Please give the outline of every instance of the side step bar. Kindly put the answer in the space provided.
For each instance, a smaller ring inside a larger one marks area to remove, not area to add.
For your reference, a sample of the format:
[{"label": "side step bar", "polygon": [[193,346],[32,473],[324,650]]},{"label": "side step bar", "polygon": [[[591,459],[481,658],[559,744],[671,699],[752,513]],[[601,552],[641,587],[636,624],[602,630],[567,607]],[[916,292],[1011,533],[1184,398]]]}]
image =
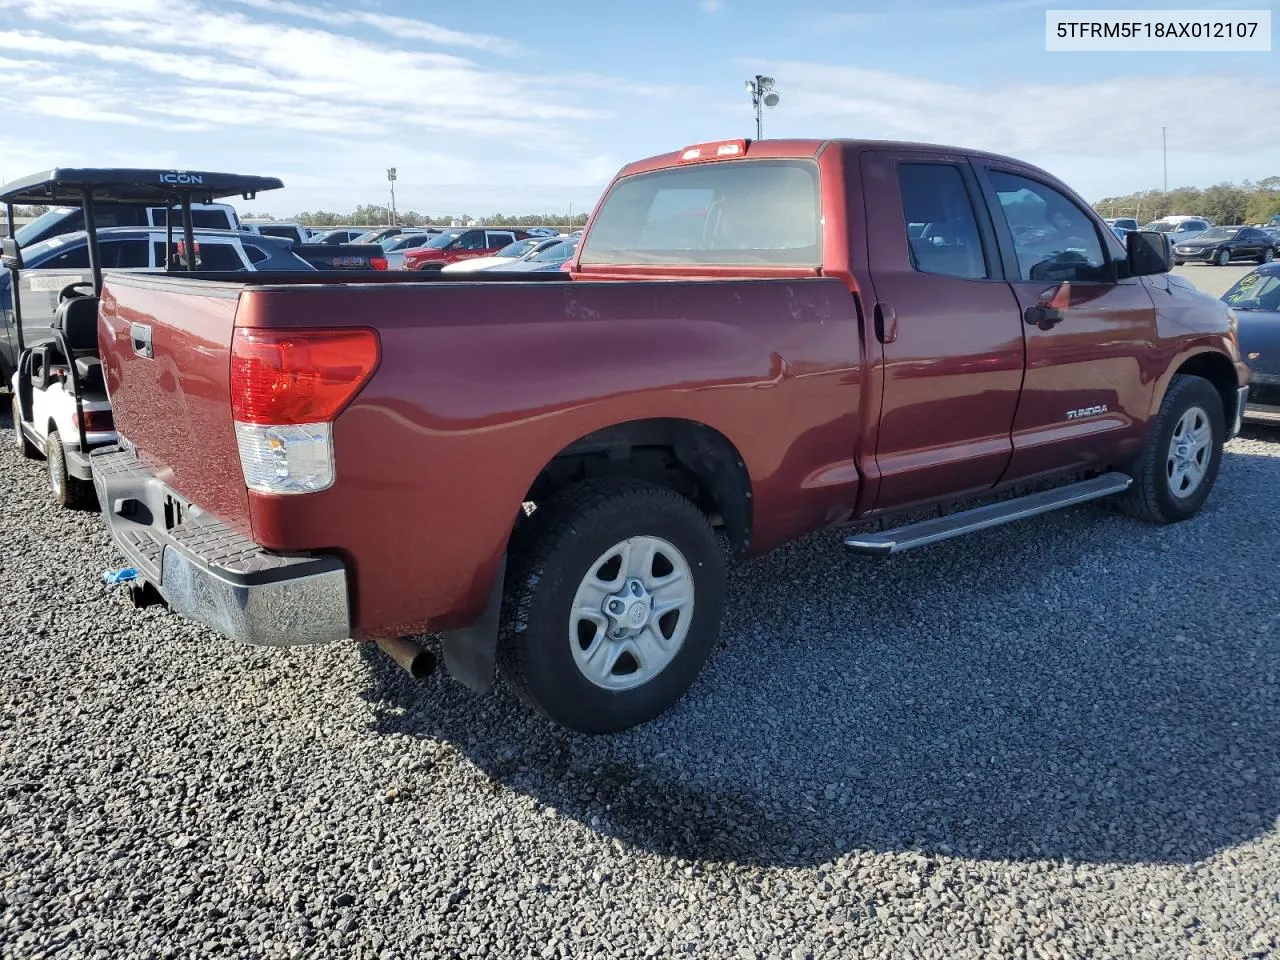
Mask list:
[{"label": "side step bar", "polygon": [[885,556],[905,550],[928,545],[977,531],[994,527],[1123,492],[1132,485],[1132,478],[1123,473],[1111,472],[1091,479],[983,506],[873,534],[854,534],[845,538],[844,544],[851,552],[868,555]]}]

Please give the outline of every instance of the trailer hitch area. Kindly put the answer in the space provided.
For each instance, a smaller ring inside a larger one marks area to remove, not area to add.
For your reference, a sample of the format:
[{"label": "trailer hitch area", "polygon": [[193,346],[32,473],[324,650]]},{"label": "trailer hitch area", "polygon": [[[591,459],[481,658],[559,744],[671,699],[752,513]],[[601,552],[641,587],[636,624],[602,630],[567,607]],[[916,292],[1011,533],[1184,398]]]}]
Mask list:
[{"label": "trailer hitch area", "polygon": [[105,586],[123,586],[127,588],[131,604],[138,609],[158,605],[165,605],[166,601],[154,586],[140,577],[136,568],[126,567],[105,571],[101,577]]}]

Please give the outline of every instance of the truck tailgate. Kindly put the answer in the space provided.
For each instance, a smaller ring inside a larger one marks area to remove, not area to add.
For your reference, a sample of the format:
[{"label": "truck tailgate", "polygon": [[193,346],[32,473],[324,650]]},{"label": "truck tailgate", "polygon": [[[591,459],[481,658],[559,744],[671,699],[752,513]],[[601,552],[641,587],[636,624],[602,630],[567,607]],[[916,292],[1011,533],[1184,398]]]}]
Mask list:
[{"label": "truck tailgate", "polygon": [[249,506],[235,437],[230,392],[230,353],[240,289],[238,284],[201,283],[198,290],[156,277],[108,276],[99,311],[99,340],[107,386],[118,431],[164,484],[245,535],[250,532]]}]

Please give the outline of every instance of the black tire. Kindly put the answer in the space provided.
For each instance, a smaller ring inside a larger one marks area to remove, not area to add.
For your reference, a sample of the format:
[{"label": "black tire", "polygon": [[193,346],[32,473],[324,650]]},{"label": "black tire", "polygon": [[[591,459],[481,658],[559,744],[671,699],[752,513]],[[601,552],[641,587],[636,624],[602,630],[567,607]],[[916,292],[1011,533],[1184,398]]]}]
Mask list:
[{"label": "black tire", "polygon": [[1230,251],[1223,247],[1215,256],[1214,263],[1219,266],[1226,266],[1230,265],[1232,259]]},{"label": "black tire", "polygon": [[1174,266],[1181,266],[1187,262],[1183,260],[1174,260],[1173,263]]},{"label": "black tire", "polygon": [[[510,551],[499,643],[499,664],[504,676],[524,700],[556,723],[576,731],[595,734],[619,731],[655,718],[677,701],[691,686],[717,640],[724,604],[726,569],[721,544],[706,517],[693,503],[669,489],[630,480],[606,480],[578,483],[538,507],[513,537]],[[597,559],[630,537],[659,537],[681,552],[693,578],[693,610],[684,639],[672,659],[649,680],[627,690],[609,690],[590,679],[578,668],[572,648],[570,611],[579,587]]]},{"label": "black tire", "polygon": [[46,441],[46,457],[51,488],[56,502],[61,506],[68,509],[88,509],[96,503],[96,494],[91,484],[69,475],[66,464],[65,453],[58,431],[51,431]]},{"label": "black tire", "polygon": [[1259,256],[1258,261],[1259,264],[1265,264],[1271,262],[1275,257],[1275,252],[1274,248],[1267,247]]},{"label": "black tire", "polygon": [[[1160,408],[1150,427],[1141,453],[1129,471],[1135,482],[1120,500],[1130,515],[1152,522],[1164,524],[1184,521],[1197,514],[1210,494],[1219,470],[1226,433],[1225,418],[1221,398],[1213,385],[1199,377],[1178,374],[1173,379]],[[1169,458],[1174,432],[1183,416],[1193,407],[1200,407],[1207,415],[1211,436],[1207,466],[1199,485],[1189,496],[1181,497],[1174,495],[1169,474]]]},{"label": "black tire", "polygon": [[15,444],[21,456],[27,459],[38,459],[39,453],[36,447],[30,442],[22,431],[18,398],[15,394],[12,399],[12,414],[15,439]]}]

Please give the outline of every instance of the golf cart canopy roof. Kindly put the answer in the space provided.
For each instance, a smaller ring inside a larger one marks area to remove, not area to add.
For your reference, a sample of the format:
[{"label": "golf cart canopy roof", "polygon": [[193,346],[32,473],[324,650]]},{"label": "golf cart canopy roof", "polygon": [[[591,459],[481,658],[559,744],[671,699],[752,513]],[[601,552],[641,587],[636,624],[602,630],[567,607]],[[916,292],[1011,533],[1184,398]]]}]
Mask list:
[{"label": "golf cart canopy roof", "polygon": [[94,200],[165,204],[180,201],[184,195],[193,203],[212,203],[216,199],[239,196],[247,200],[253,199],[258,192],[282,188],[283,182],[277,178],[199,171],[128,169],[59,168],[27,176],[0,187],[0,203],[56,205],[78,205],[84,200],[84,190],[89,189]]}]

